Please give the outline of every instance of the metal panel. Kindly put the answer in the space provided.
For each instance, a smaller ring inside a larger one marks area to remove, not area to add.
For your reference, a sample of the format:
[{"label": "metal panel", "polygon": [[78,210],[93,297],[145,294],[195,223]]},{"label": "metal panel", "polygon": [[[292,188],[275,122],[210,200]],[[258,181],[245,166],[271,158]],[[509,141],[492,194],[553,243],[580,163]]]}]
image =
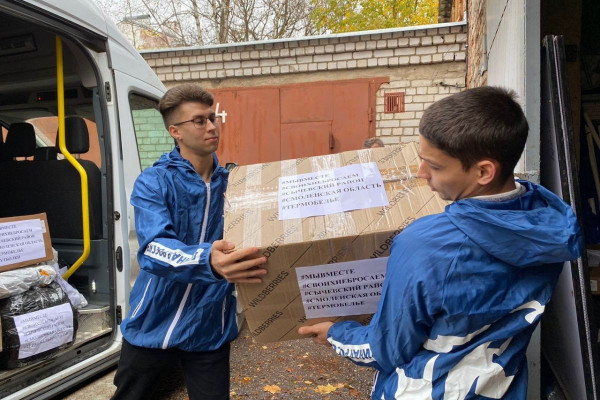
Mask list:
[{"label": "metal panel", "polygon": [[289,159],[327,154],[331,153],[332,137],[332,129],[331,122],[310,122],[304,123],[282,124],[281,129],[281,159]]},{"label": "metal panel", "polygon": [[280,86],[245,88],[232,88],[216,89],[212,91],[215,96],[214,110],[226,117],[221,125],[221,141],[217,154],[221,163],[235,162],[241,165],[291,158],[328,154],[361,148],[364,140],[375,135],[375,121],[374,114],[377,91],[381,83],[389,82],[389,78],[374,78],[292,84]]},{"label": "metal panel", "polygon": [[365,139],[370,136],[369,129],[369,83],[364,81],[354,82],[340,83],[333,86],[333,145],[332,152],[337,152],[360,149]]},{"label": "metal panel", "polygon": [[334,98],[331,81],[320,83],[302,84],[286,86],[281,88],[281,124],[302,122],[332,121],[333,115],[331,106]]},{"label": "metal panel", "polygon": [[279,108],[279,89],[272,87],[259,87],[255,88],[214,90],[215,100],[214,109],[225,118],[221,123],[221,138],[217,155],[222,165],[228,162],[235,162],[241,165],[263,162],[275,161],[280,159],[280,131]]},{"label": "metal panel", "polygon": [[[546,323],[543,330],[543,342],[544,353],[568,399],[597,399],[597,341],[594,321],[590,319],[590,293],[586,254],[575,262],[566,263],[542,323]],[[563,37],[547,36],[544,40],[544,61],[542,65],[542,108],[541,113],[542,139],[542,160],[541,178],[542,184],[572,205],[579,219],[581,219],[578,178],[576,168],[570,107],[566,75]]]}]

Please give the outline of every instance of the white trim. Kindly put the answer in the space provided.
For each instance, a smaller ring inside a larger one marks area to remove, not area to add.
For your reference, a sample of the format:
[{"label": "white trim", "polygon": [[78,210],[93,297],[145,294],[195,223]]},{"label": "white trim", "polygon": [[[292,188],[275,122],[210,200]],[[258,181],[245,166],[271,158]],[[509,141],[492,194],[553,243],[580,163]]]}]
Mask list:
[{"label": "white trim", "polygon": [[462,26],[466,25],[466,21],[453,22],[434,24],[382,29],[374,30],[328,34],[300,37],[265,40],[242,42],[202,46],[193,46],[169,48],[165,48],[146,50],[140,51],[140,54],[145,54],[165,52],[186,51],[212,49],[224,49],[232,47],[249,47],[259,45],[290,42],[296,42],[312,40],[328,39],[382,34],[389,33],[409,31],[415,31],[431,29],[436,29],[448,27]]},{"label": "white trim", "polygon": [[207,191],[207,201],[205,206],[203,222],[199,242],[200,243],[204,242],[205,239],[208,220],[208,215],[211,197],[211,191],[210,184],[205,182],[206,187]]},{"label": "white trim", "polygon": [[[351,345],[349,344],[344,344],[335,340],[332,338],[328,338],[329,343],[334,347],[334,351],[338,354],[342,356],[358,362],[368,363],[376,361],[372,354],[373,354],[369,344],[368,343]],[[371,354],[371,357],[362,357],[363,354]],[[356,357],[352,357],[352,355],[361,356],[360,358]]]},{"label": "white trim", "polygon": [[186,301],[192,286],[191,282],[187,286],[186,290],[180,303],[176,314],[168,330],[163,343],[162,349],[167,349],[168,343],[175,327],[181,315]]},{"label": "white trim", "polygon": [[140,301],[132,314],[131,318],[133,319],[137,314],[143,303],[147,292],[150,285],[152,281],[152,279],[151,277],[146,286],[142,297]]},{"label": "white trim", "polygon": [[154,241],[148,244],[144,252],[144,255],[167,264],[173,267],[178,267],[188,265],[194,265],[199,263],[200,257],[203,252],[203,249],[198,249],[192,254],[186,253],[179,249],[172,249],[157,242]]},{"label": "white trim", "polygon": [[[185,303],[190,292],[193,284],[189,283],[186,288],[186,290],[177,310],[176,314],[168,330],[162,345],[162,349],[167,349],[168,343],[178,321],[182,314]],[[198,243],[201,243],[205,240],[208,219],[208,215],[210,203],[211,193],[210,184],[205,182],[207,190],[207,199],[204,212],[204,216],[200,238]],[[195,254],[201,254],[202,250],[200,248]]]}]

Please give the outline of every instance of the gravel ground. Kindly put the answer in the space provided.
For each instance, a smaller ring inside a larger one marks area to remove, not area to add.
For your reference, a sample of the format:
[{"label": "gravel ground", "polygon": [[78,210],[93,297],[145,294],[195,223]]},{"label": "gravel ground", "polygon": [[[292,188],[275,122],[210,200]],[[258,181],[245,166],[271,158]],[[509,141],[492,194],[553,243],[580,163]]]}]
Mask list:
[{"label": "gravel ground", "polygon": [[[356,366],[350,362],[334,354],[330,348],[313,344],[310,339],[264,344],[253,343],[246,324],[237,339],[232,343],[231,364],[231,400],[276,400],[280,399],[311,400],[345,400],[368,399],[372,382],[373,370]],[[115,373],[115,369],[59,397],[68,400],[102,400],[110,398],[115,389],[112,382]],[[159,385],[154,398],[164,400],[188,400],[181,370],[173,370],[171,374],[166,375]]]}]

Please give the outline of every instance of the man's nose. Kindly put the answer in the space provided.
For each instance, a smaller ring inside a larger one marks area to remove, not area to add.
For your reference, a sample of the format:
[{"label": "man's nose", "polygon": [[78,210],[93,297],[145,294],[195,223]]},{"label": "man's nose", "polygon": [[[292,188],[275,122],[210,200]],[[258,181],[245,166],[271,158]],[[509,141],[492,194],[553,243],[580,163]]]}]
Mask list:
[{"label": "man's nose", "polygon": [[420,178],[425,179],[429,179],[430,177],[428,169],[426,164],[425,161],[422,161],[417,172],[417,177]]},{"label": "man's nose", "polygon": [[209,131],[213,131],[217,130],[217,124],[209,120],[207,120],[206,130]]}]

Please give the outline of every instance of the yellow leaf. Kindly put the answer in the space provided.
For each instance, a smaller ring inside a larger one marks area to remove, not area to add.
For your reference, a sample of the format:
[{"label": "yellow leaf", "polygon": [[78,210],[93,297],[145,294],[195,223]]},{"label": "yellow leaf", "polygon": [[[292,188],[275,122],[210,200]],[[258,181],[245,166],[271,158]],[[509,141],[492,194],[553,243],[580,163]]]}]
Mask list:
[{"label": "yellow leaf", "polygon": [[262,346],[262,349],[266,349],[269,347],[266,346]]},{"label": "yellow leaf", "polygon": [[314,382],[312,382],[308,380],[304,381],[305,384],[309,384],[309,385],[313,383]]},{"label": "yellow leaf", "polygon": [[281,391],[281,389],[279,386],[275,385],[268,385],[263,388],[264,390],[265,391],[270,393],[273,394],[277,393]]},{"label": "yellow leaf", "polygon": [[337,390],[338,389],[334,386],[330,384],[329,384],[325,386],[323,385],[318,385],[316,389],[312,389],[316,392],[322,394],[328,394]]},{"label": "yellow leaf", "polygon": [[245,377],[241,380],[245,383],[247,383],[251,381],[252,379],[253,378],[247,376]]}]

